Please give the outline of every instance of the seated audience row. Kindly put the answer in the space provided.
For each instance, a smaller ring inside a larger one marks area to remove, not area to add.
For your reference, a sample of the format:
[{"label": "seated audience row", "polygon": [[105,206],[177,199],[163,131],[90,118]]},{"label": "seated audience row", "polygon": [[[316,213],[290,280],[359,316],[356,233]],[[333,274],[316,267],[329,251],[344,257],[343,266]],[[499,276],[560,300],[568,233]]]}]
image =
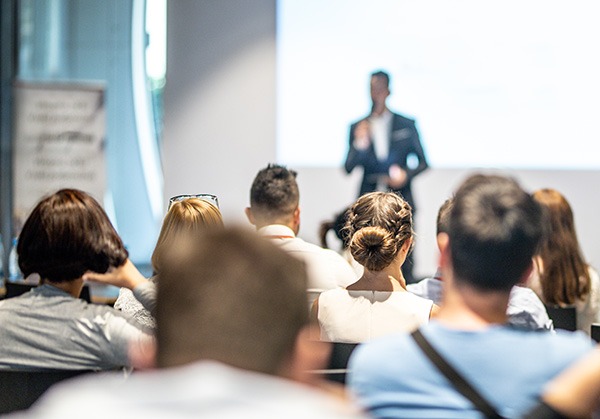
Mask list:
[{"label": "seated audience row", "polygon": [[[167,252],[161,264],[156,315],[156,369],[133,374],[126,380],[115,374],[81,378],[56,386],[27,413],[27,417],[70,417],[94,409],[103,415],[134,417],[279,418],[359,418],[363,415],[342,399],[319,391],[318,384],[306,371],[323,367],[329,350],[327,344],[309,340],[310,328],[305,299],[307,280],[304,264],[269,242],[247,231],[217,229],[201,235],[180,236]],[[106,274],[87,274],[90,279],[135,289],[140,286],[139,280],[121,267]]]},{"label": "seated audience row", "polygon": [[[24,274],[39,273],[43,284],[27,294],[0,303],[0,337],[10,343],[0,350],[0,367],[11,369],[113,369],[132,364],[132,353],[137,365],[158,366],[158,370],[125,378],[122,374],[80,379],[55,390],[30,413],[39,416],[65,416],[94,404],[119,413],[146,415],[238,417],[362,417],[349,403],[315,390],[326,385],[309,371],[325,367],[330,344],[307,339],[311,332],[305,303],[307,289],[321,293],[312,308],[322,341],[367,342],[359,347],[350,362],[350,390],[360,407],[375,417],[477,417],[481,415],[511,417],[547,417],[546,405],[536,405],[546,383],[591,350],[590,339],[569,333],[546,334],[506,326],[507,322],[531,329],[548,328],[550,323],[536,295],[519,286],[530,276],[538,243],[544,241],[545,220],[541,205],[509,178],[479,175],[467,179],[438,215],[439,279],[421,283],[422,289],[442,291],[440,314],[432,301],[409,293],[401,269],[414,239],[410,206],[397,194],[377,192],[362,196],[349,210],[345,228],[351,254],[365,269],[359,279],[342,256],[296,238],[300,224],[299,193],[294,171],[271,164],[258,173],[251,190],[248,218],[260,234],[224,229],[219,207],[203,196],[181,196],[171,201],[152,260],[155,276],[147,281],[127,258],[127,252],[98,203],[81,191],[63,190],[41,201],[26,222],[19,243],[19,262]],[[549,387],[544,399],[561,412],[590,411],[594,392],[571,386],[584,396],[585,408],[573,408],[556,390],[575,380],[589,383],[595,375],[578,364]],[[90,305],[76,299],[85,279],[123,287],[117,305],[123,313],[108,307]],[[580,269],[576,287],[580,301],[594,298]],[[540,283],[553,275],[542,254],[535,259]],[[437,351],[452,367],[439,367],[431,353]],[[470,392],[455,384],[460,379],[472,387]],[[600,365],[591,354],[591,365]],[[156,326],[156,341],[150,336]]]},{"label": "seated audience row", "polygon": [[511,291],[514,286],[527,280],[533,268],[532,259],[543,236],[545,223],[542,207],[512,179],[491,175],[476,175],[467,179],[457,190],[449,216],[448,232],[441,234],[440,267],[444,281],[441,309],[435,319],[411,334],[396,334],[359,345],[350,360],[349,385],[359,404],[375,417],[387,418],[420,417],[521,417],[534,408],[546,384],[554,377],[592,349],[592,343],[586,335],[559,331],[552,333],[537,333],[508,326],[506,313]]}]

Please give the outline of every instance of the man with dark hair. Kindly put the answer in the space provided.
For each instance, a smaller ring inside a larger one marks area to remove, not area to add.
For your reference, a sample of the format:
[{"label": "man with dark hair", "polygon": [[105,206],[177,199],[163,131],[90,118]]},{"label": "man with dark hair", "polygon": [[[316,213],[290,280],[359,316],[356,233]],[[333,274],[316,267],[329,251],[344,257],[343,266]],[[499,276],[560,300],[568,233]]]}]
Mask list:
[{"label": "man with dark hair", "polygon": [[[414,178],[429,167],[421,144],[415,121],[396,113],[391,112],[386,105],[386,101],[390,93],[389,85],[390,79],[388,74],[382,71],[378,71],[371,74],[370,85],[370,94],[372,102],[372,106],[370,114],[351,125],[348,151],[344,167],[347,173],[351,173],[355,167],[363,167],[363,175],[358,196],[378,190],[385,191],[393,191],[399,194],[412,206],[414,216],[416,209],[411,186]],[[412,267],[413,262],[411,257],[403,266],[403,272],[408,282],[413,282]]]},{"label": "man with dark hair", "polygon": [[358,348],[350,362],[350,385],[360,404],[376,417],[396,418],[405,417],[482,417],[483,407],[472,402],[475,398],[455,386],[456,378],[451,379],[434,364],[424,347],[428,343],[497,413],[504,417],[519,417],[534,406],[546,383],[568,366],[591,349],[591,340],[582,334],[559,331],[555,334],[535,333],[505,325],[507,318],[506,312],[511,289],[528,277],[532,268],[532,259],[544,230],[542,209],[514,180],[499,176],[476,175],[469,178],[459,187],[449,214],[448,232],[440,234],[440,265],[444,280],[442,303],[438,317],[412,335],[397,335],[370,342]]},{"label": "man with dark hair", "polygon": [[[157,325],[156,370],[134,373],[126,380],[114,375],[102,375],[65,384],[54,389],[28,413],[28,417],[70,417],[94,407],[117,417],[281,418],[339,418],[362,417],[348,405],[298,381],[307,381],[307,370],[323,368],[329,351],[328,344],[308,340],[310,326],[305,301],[306,275],[304,264],[255,234],[238,229],[208,231],[202,235],[190,235],[179,239],[165,256],[159,282],[156,316]],[[92,274],[89,278],[133,288],[147,282],[133,267],[128,270],[120,269],[104,275]]]},{"label": "man with dark hair", "polygon": [[339,287],[344,287],[353,283],[358,279],[353,269],[342,257],[333,250],[325,249],[305,241],[297,237],[300,225],[299,191],[296,179],[296,172],[279,165],[271,164],[259,171],[252,184],[250,194],[250,205],[245,211],[250,223],[256,226],[259,234],[270,239],[284,250],[305,262],[308,272],[309,303],[311,304],[318,293],[322,291]]},{"label": "man with dark hair", "polygon": [[[533,330],[553,330],[553,324],[549,317],[544,305],[534,291],[527,287],[517,283],[511,290],[507,311],[508,323],[515,326]],[[423,279],[417,283],[407,285],[407,290],[421,297],[433,300],[439,306],[442,302],[443,277],[439,267],[436,273],[433,277]],[[453,206],[454,199],[450,198],[443,203],[438,212],[436,227],[436,239],[438,247],[440,251],[449,230],[449,224],[450,212]]]}]

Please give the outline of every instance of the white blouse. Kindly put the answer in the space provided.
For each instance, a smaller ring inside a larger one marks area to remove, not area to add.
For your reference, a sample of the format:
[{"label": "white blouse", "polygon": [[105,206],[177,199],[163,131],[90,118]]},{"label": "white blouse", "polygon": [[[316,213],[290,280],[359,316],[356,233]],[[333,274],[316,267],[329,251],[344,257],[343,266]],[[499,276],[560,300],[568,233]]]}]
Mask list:
[{"label": "white blouse", "polygon": [[318,318],[321,330],[321,341],[359,343],[378,337],[404,331],[411,331],[423,324],[428,322],[433,304],[433,301],[419,297],[407,291],[382,292],[378,291],[354,291],[338,288],[321,293],[318,302]]}]

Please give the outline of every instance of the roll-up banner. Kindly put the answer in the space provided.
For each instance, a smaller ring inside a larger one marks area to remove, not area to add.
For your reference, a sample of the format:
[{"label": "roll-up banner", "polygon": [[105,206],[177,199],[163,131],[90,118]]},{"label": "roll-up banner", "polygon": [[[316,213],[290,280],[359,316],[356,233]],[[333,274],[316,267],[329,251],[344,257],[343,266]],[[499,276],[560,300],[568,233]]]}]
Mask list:
[{"label": "roll-up banner", "polygon": [[102,204],[105,195],[106,183],[105,144],[106,122],[104,85],[96,83],[58,84],[19,82],[14,85],[15,101],[13,154],[14,220],[17,233],[30,212],[41,198],[62,188],[75,188],[88,192]]}]

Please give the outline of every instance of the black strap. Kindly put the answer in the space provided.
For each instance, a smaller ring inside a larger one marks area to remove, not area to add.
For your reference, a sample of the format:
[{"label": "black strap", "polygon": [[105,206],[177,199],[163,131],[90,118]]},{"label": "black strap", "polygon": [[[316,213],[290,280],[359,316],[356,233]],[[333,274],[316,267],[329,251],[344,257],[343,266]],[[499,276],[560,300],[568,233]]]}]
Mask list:
[{"label": "black strap", "polygon": [[497,419],[502,418],[490,403],[478,392],[438,353],[426,339],[421,332],[417,328],[411,335],[419,347],[438,369],[462,395],[472,402],[474,406],[488,418],[493,418]]}]

